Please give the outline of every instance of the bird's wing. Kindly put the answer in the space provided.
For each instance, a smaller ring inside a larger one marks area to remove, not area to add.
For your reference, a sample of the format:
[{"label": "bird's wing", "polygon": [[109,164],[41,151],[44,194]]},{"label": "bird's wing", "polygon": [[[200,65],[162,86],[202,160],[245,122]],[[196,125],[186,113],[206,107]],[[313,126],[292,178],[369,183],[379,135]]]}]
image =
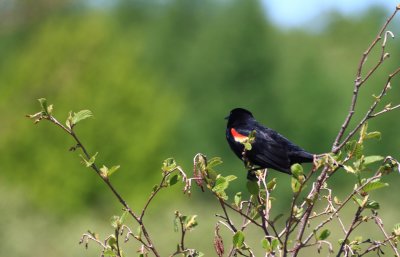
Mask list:
[{"label": "bird's wing", "polygon": [[[267,167],[271,168],[288,173],[290,173],[290,162],[287,150],[284,145],[274,139],[270,133],[275,133],[275,132],[264,127],[260,127],[255,135],[255,140],[252,145],[252,150],[248,154],[249,159],[252,160],[253,163],[262,167]],[[251,131],[242,130],[238,129],[241,134],[248,135]]]}]

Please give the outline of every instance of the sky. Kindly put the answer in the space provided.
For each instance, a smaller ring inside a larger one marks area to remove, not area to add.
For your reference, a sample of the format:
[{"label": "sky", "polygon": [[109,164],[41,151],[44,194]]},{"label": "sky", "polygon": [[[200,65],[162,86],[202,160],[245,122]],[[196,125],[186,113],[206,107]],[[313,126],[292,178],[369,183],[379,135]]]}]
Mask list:
[{"label": "sky", "polygon": [[345,15],[354,15],[364,11],[370,7],[375,6],[382,7],[388,10],[394,10],[397,4],[400,4],[400,1],[392,0],[301,0],[262,0],[264,6],[265,6],[268,15],[272,22],[282,27],[291,28],[303,27],[317,19],[322,17],[324,13],[335,10]]}]

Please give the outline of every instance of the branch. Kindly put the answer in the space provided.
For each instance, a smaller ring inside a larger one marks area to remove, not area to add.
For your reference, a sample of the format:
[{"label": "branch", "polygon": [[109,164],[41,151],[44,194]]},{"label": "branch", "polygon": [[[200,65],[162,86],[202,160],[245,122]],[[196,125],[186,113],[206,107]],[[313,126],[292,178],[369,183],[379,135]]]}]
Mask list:
[{"label": "branch", "polygon": [[[363,54],[359,63],[354,84],[353,97],[350,106],[349,112],[343,123],[335,140],[332,147],[332,152],[337,153],[341,148],[339,145],[344,133],[348,126],[355,112],[355,108],[356,104],[358,98],[359,90],[362,84],[364,84],[377,69],[383,62],[386,58],[384,49],[386,45],[386,40],[387,34],[385,31],[389,24],[393,19],[397,13],[400,8],[398,5],[392,15],[388,18],[382,27],[373,41],[367,49]],[[376,66],[369,71],[364,79],[362,79],[362,72],[367,58],[373,49],[381,39],[385,32],[385,37],[384,44],[382,44],[382,49],[381,56]],[[342,144],[346,142],[346,139]]]},{"label": "branch", "polygon": [[[90,166],[109,188],[113,193],[119,201],[132,217],[138,222],[142,229],[143,234],[146,238],[148,247],[153,253],[157,257],[161,257],[153,244],[150,236],[147,231],[147,230],[142,221],[141,217],[137,216],[129,206],[120,194],[119,194],[111,183],[107,175],[102,174],[101,170],[97,166],[94,162]],[[74,139],[77,145],[82,151],[86,159],[90,161],[91,157],[85,147],[77,136],[73,129],[74,125],[71,125],[68,127],[65,126],[56,119],[51,114],[48,110],[42,110],[39,114],[38,120],[44,119],[49,121],[58,126]],[[36,115],[31,115],[30,118],[32,118]]]}]

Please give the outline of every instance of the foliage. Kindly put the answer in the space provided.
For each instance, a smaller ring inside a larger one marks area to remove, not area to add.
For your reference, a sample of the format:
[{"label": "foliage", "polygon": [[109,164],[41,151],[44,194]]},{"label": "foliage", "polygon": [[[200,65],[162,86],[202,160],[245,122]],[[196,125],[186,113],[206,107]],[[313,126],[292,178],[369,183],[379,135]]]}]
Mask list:
[{"label": "foliage", "polygon": [[[231,106],[245,106],[264,118],[264,122],[315,153],[325,152],[348,106],[349,92],[361,51],[385,17],[385,11],[375,9],[360,13],[355,17],[324,15],[326,24],[313,33],[307,29],[283,31],[270,23],[257,1],[164,1],[161,6],[154,1],[125,1],[115,8],[89,8],[74,1],[59,1],[67,8],[57,9],[59,5],[44,1],[21,1],[17,4],[0,9],[0,92],[2,120],[0,127],[0,186],[5,197],[1,201],[2,209],[7,210],[1,222],[3,230],[1,255],[28,256],[33,251],[40,255],[80,255],[80,250],[74,249],[76,231],[85,226],[95,227],[101,235],[101,220],[113,212],[111,196],[90,173],[79,174],[79,156],[73,153],[60,160],[60,152],[71,146],[71,141],[42,123],[38,133],[31,133],[31,127],[20,117],[34,108],[32,99],[45,95],[56,104],[62,120],[66,119],[71,108],[97,110],[90,124],[79,124],[77,130],[93,153],[99,152],[96,160],[100,163],[110,160],[123,164],[119,173],[111,177],[120,191],[135,208],[141,207],[146,200],[143,195],[150,191],[158,177],[159,161],[173,155],[182,167],[189,167],[194,154],[198,151],[223,157],[222,177],[233,174],[239,178],[229,184],[226,194],[232,202],[238,190],[237,202],[248,197],[241,165],[229,151],[222,134],[226,112]],[[384,157],[397,151],[400,138],[395,135],[400,128],[394,112],[369,121],[371,131],[378,128],[383,134],[381,141],[367,139],[363,153],[367,156],[379,154]],[[355,120],[362,109],[369,107],[371,96],[397,63],[398,48],[389,41],[387,48],[392,56],[360,94]],[[292,190],[290,178],[280,174],[273,174],[276,178],[273,217],[286,212]],[[371,192],[384,210],[392,209],[395,214],[398,190],[391,181],[391,187]],[[178,186],[160,196],[159,202],[171,198],[169,204],[154,204],[153,208],[160,213],[155,220],[161,223],[172,204],[180,204]],[[341,173],[333,176],[329,186],[343,189],[353,187],[354,181]],[[213,207],[207,195],[192,194],[207,214]],[[386,103],[397,101],[398,89],[394,81]],[[381,212],[386,215],[385,224],[389,229],[395,220],[388,212]],[[209,229],[204,222],[205,217],[200,215],[201,226],[196,233]],[[246,239],[258,242],[259,234],[247,233]],[[369,165],[362,175],[370,174],[379,163]],[[381,170],[390,170],[394,160],[388,160]],[[371,53],[366,67],[380,54]],[[339,190],[337,200],[344,200],[344,190]],[[56,235],[38,239],[35,234]],[[335,240],[334,231],[328,239]],[[395,178],[393,174],[383,184]],[[59,237],[67,239],[61,245]],[[22,206],[16,209],[14,202]],[[231,243],[231,237],[223,242]],[[204,235],[213,235],[209,230]],[[52,245],[53,251],[45,246]]]}]

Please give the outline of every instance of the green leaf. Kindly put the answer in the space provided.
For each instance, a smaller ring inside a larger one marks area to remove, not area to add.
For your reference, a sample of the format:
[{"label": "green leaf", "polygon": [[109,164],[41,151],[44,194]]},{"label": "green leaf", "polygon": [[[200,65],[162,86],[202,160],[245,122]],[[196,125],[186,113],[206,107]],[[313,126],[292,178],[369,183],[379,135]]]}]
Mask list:
[{"label": "green leaf", "polygon": [[354,156],[357,158],[355,159],[360,159],[362,155],[363,151],[363,145],[361,143],[357,143],[355,146],[354,151],[353,150]]},{"label": "green leaf", "polygon": [[120,167],[120,165],[115,166],[111,167],[108,171],[108,178],[110,176],[117,171]]},{"label": "green leaf", "polygon": [[253,195],[257,195],[259,192],[259,184],[258,186],[257,182],[253,181],[247,181],[247,184],[246,184],[248,192]]},{"label": "green leaf", "polygon": [[111,235],[107,241],[107,245],[111,247],[111,249],[116,249],[117,242],[115,236],[113,235]]},{"label": "green leaf", "polygon": [[174,185],[178,182],[179,178],[178,174],[173,175],[170,179],[169,177],[169,185],[172,186]]},{"label": "green leaf", "polygon": [[207,168],[212,168],[219,165],[223,163],[222,159],[219,157],[215,157],[211,159],[207,164]]},{"label": "green leaf", "polygon": [[94,116],[90,110],[82,110],[77,113],[74,113],[71,120],[72,125],[76,125],[79,122],[83,120]]},{"label": "green leaf", "polygon": [[377,131],[372,131],[374,132],[370,132],[365,135],[365,139],[376,139],[380,140],[381,138],[381,132]]},{"label": "green leaf", "polygon": [[261,242],[262,246],[262,248],[266,250],[267,254],[268,253],[272,252],[272,247],[270,242],[265,238],[263,238]]},{"label": "green leaf", "polygon": [[396,223],[398,224],[395,224],[393,230],[393,234],[397,236],[400,236],[400,223]]},{"label": "green leaf", "polygon": [[360,199],[354,196],[352,198],[359,206],[360,207],[364,207],[364,205],[363,200]]},{"label": "green leaf", "polygon": [[178,232],[179,230],[180,219],[179,218],[179,212],[176,212],[175,215],[173,223],[174,227],[174,232]]},{"label": "green leaf", "polygon": [[244,142],[243,144],[245,148],[245,150],[249,151],[252,150],[252,144],[248,142]]},{"label": "green leaf", "polygon": [[233,180],[237,179],[237,177],[233,175],[229,175],[225,177],[226,181],[229,182],[233,181]]},{"label": "green leaf", "polygon": [[190,230],[194,228],[198,225],[197,219],[197,215],[193,215],[191,216],[187,216],[189,217],[184,216],[185,218],[185,228],[186,230]]},{"label": "green leaf", "polygon": [[384,157],[382,156],[376,155],[372,155],[374,156],[366,156],[364,159],[364,164],[366,165],[380,161],[384,159]]},{"label": "green leaf", "polygon": [[360,136],[361,138],[365,138],[365,137],[367,133],[368,123],[364,123],[361,128],[360,131]]},{"label": "green leaf", "polygon": [[353,167],[347,165],[343,165],[343,167],[347,172],[355,174],[356,172],[355,168],[354,170]]},{"label": "green leaf", "polygon": [[223,192],[224,190],[228,188],[229,184],[229,181],[224,177],[219,175],[216,180],[215,185],[212,190],[213,191],[217,193]]},{"label": "green leaf", "polygon": [[302,216],[304,212],[304,208],[299,208],[296,204],[293,208],[293,214],[295,218],[300,219]]},{"label": "green leaf", "polygon": [[377,202],[373,200],[368,200],[366,204],[365,203],[365,208],[376,210],[380,209],[380,204]]},{"label": "green leaf", "polygon": [[127,216],[128,215],[128,211],[124,211],[122,215],[121,215],[119,220],[120,224],[124,224]]},{"label": "green leaf", "polygon": [[292,177],[291,179],[291,183],[292,191],[295,193],[299,192],[301,185],[301,184],[296,178]]},{"label": "green leaf", "polygon": [[113,256],[111,257],[118,255],[110,248],[108,248],[104,250],[104,253],[103,251],[104,256]]},{"label": "green leaf", "polygon": [[42,113],[43,112],[46,114],[48,114],[48,108],[47,99],[43,98],[42,98],[38,99],[38,100],[42,109]]},{"label": "green leaf", "polygon": [[240,205],[242,198],[242,194],[243,193],[239,192],[235,194],[234,198],[234,202],[237,207],[240,207]]},{"label": "green leaf", "polygon": [[292,175],[296,178],[297,178],[302,175],[304,174],[303,169],[303,168],[300,164],[296,163],[292,165],[291,168]]},{"label": "green leaf", "polygon": [[324,240],[329,237],[330,233],[331,234],[330,230],[326,229],[322,231],[318,237],[318,240]]},{"label": "green leaf", "polygon": [[137,231],[137,235],[136,235],[138,239],[139,237],[139,240],[142,236],[143,230],[142,232],[142,227],[140,226],[138,226],[136,233]]},{"label": "green leaf", "polygon": [[171,172],[173,170],[177,167],[176,161],[172,158],[167,158],[169,159],[164,160],[162,168],[162,171],[165,173]]},{"label": "green leaf", "polygon": [[354,140],[352,140],[348,142],[345,145],[345,152],[348,154],[352,152],[355,147],[355,145],[358,143]]},{"label": "green leaf", "polygon": [[273,252],[276,248],[277,250],[277,248],[279,244],[279,240],[277,238],[273,238],[271,242],[271,245]]},{"label": "green leaf", "polygon": [[277,181],[276,178],[274,178],[268,182],[267,185],[267,190],[270,192],[274,190],[276,186],[277,183],[275,182]]},{"label": "green leaf", "polygon": [[116,229],[121,225],[120,221],[120,217],[115,215],[111,217],[111,226]]},{"label": "green leaf", "polygon": [[244,243],[244,241],[245,237],[243,231],[240,231],[240,230],[236,232],[233,237],[233,244],[235,248],[239,249],[243,247]]},{"label": "green leaf", "polygon": [[98,154],[98,152],[96,152],[89,160],[85,160],[87,159],[82,155],[80,155],[81,158],[86,167],[91,167],[93,165]]},{"label": "green leaf", "polygon": [[100,168],[100,174],[103,178],[107,178],[108,176],[108,172],[109,172],[108,168],[104,165]]},{"label": "green leaf", "polygon": [[381,182],[380,179],[376,179],[372,181],[364,186],[363,189],[364,192],[369,192],[380,188],[385,187],[389,185],[388,183]]}]

